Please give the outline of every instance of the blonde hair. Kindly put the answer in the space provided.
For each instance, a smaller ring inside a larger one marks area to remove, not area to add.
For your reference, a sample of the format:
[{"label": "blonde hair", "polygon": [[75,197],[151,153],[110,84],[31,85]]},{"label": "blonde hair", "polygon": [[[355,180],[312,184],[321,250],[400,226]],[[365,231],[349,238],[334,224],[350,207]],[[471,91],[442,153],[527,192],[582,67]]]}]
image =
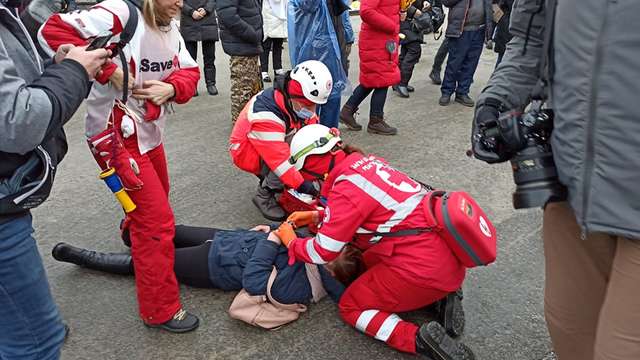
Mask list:
[{"label": "blonde hair", "polygon": [[165,19],[162,15],[158,13],[155,0],[144,0],[143,5],[142,14],[143,12],[143,17],[147,26],[151,27],[152,29],[157,30],[159,25],[164,25],[168,24],[171,20],[170,18]]}]

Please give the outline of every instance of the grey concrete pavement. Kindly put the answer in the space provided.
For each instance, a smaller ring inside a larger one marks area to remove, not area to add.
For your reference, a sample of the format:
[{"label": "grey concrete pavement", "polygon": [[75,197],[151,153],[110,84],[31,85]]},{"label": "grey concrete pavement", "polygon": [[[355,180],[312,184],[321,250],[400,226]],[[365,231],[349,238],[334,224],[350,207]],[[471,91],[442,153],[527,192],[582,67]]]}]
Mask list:
[{"label": "grey concrete pavement", "polygon": [[[326,300],[314,306],[296,322],[277,331],[264,331],[229,318],[226,311],[235,293],[181,287],[182,300],[186,308],[201,317],[201,327],[193,333],[176,335],[146,328],[138,317],[133,278],[109,275],[56,262],[49,256],[53,245],[60,241],[102,251],[124,251],[117,228],[121,213],[115,200],[97,176],[98,170],[85,145],[83,120],[81,110],[67,127],[70,150],[60,169],[54,191],[49,201],[34,212],[36,234],[55,298],[72,331],[63,351],[62,359],[241,359],[254,358],[277,359],[411,359],[360,333],[342,323],[334,304]],[[464,189],[473,194],[490,215],[499,232],[499,256],[496,263],[488,267],[469,271],[464,287],[467,324],[464,339],[482,360],[528,360],[551,359],[550,346],[542,312],[543,263],[540,236],[540,210],[514,211],[511,206],[512,177],[508,164],[489,166],[466,156],[472,110],[455,103],[447,107],[438,106],[439,88],[429,83],[427,75],[439,43],[427,36],[428,41],[411,83],[416,89],[409,99],[401,99],[389,91],[386,109],[386,120],[400,130],[397,136],[387,137],[343,131],[345,140],[388,159],[393,165],[434,186],[449,189]],[[244,228],[265,222],[250,201],[257,185],[255,177],[234,168],[227,153],[227,139],[231,129],[229,102],[228,59],[217,45],[217,57],[219,97],[206,96],[203,80],[200,85],[201,96],[184,106],[178,106],[166,129],[166,145],[172,185],[171,199],[177,223],[227,228]],[[494,67],[495,53],[485,49],[471,94],[478,94]],[[351,76],[357,84],[357,46],[353,48]],[[417,322],[425,321],[427,313],[415,312],[405,316]],[[368,102],[361,107],[359,120],[366,125]]]}]

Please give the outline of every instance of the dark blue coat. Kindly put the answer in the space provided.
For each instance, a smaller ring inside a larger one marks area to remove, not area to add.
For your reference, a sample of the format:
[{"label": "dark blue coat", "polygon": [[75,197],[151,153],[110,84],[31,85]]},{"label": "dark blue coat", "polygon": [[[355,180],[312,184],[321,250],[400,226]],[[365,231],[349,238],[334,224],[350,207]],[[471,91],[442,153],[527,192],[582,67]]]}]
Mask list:
[{"label": "dark blue coat", "polygon": [[[298,303],[303,304],[309,304],[312,298],[312,292],[303,262],[295,262],[291,267],[287,264],[289,259],[286,247],[277,245],[267,239],[267,233],[257,231],[239,230],[228,231],[222,230],[216,232],[209,254],[209,271],[210,281],[218,288],[225,290],[239,290],[243,288],[251,295],[266,295],[267,283],[273,267],[277,268],[277,275],[270,292],[276,301],[286,304]],[[337,303],[344,290],[344,286],[332,277],[324,267],[319,266],[320,275],[325,289],[333,300]]]}]

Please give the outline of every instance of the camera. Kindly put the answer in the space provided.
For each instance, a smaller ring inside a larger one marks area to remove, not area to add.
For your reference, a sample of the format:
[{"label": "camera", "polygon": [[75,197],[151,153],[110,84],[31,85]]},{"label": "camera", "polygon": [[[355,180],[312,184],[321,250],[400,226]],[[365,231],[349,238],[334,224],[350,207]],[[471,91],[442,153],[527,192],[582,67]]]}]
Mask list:
[{"label": "camera", "polygon": [[551,147],[549,142],[553,128],[553,110],[538,107],[524,113],[509,112],[501,115],[497,121],[491,121],[480,125],[480,142],[487,150],[496,152],[501,151],[506,152],[510,157],[516,189],[513,195],[513,204],[515,209],[540,207],[551,201],[561,201],[566,199],[566,188],[559,182]]}]

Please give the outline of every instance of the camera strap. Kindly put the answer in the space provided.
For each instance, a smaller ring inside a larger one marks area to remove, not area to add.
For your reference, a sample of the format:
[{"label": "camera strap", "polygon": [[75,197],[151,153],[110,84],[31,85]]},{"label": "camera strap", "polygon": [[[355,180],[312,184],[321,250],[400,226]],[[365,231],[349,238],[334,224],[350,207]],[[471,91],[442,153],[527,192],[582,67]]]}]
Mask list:
[{"label": "camera strap", "polygon": [[132,38],[135,33],[138,23],[138,11],[135,5],[128,0],[123,1],[127,5],[129,13],[129,18],[123,30],[120,34],[120,40],[116,46],[116,51],[117,51],[122,64],[123,74],[123,89],[122,102],[126,104],[128,97],[129,74],[127,61],[123,50]]}]

